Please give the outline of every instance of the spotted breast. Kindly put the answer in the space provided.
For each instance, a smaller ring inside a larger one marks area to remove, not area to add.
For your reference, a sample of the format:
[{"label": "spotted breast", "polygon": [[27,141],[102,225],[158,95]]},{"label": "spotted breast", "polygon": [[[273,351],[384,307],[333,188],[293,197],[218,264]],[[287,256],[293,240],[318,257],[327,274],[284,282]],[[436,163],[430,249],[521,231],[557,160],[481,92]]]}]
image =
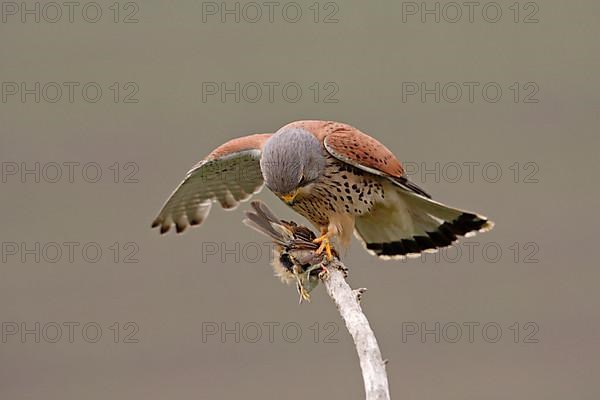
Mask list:
[{"label": "spotted breast", "polygon": [[343,215],[352,217],[367,214],[377,201],[383,200],[384,196],[383,186],[378,177],[363,171],[348,164],[343,163],[324,151],[324,156],[326,160],[326,166],[324,174],[291,204],[292,208],[310,221],[316,226],[325,227],[330,223],[331,215]]}]

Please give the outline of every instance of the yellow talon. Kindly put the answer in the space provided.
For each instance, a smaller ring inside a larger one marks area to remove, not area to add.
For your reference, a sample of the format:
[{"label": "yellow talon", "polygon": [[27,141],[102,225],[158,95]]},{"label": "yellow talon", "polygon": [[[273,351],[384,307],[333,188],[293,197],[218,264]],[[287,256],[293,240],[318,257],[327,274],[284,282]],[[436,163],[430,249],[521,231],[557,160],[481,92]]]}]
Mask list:
[{"label": "yellow talon", "polygon": [[329,261],[333,260],[333,255],[331,250],[331,246],[328,234],[323,234],[323,235],[313,240],[314,243],[320,243],[319,247],[316,251],[315,250],[316,254],[320,254],[325,250],[328,262]]}]

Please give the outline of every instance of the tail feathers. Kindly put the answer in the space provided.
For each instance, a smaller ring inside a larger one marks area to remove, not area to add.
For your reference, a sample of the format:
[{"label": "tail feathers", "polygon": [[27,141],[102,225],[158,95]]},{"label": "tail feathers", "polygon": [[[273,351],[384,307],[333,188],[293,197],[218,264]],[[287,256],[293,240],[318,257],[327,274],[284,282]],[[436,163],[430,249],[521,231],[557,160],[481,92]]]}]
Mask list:
[{"label": "tail feathers", "polygon": [[252,211],[246,211],[246,217],[243,221],[243,223],[259,232],[271,237],[276,243],[283,246],[284,245],[293,238],[293,232],[284,225],[271,211],[268,207],[261,202],[257,201],[251,201]]},{"label": "tail feathers", "polygon": [[[424,252],[434,252],[441,248],[446,247],[457,241],[459,236],[469,237],[478,232],[483,232],[492,229],[494,224],[485,217],[469,212],[453,208],[399,188],[386,191],[386,202],[377,204],[369,215],[357,218],[355,227],[357,235],[363,240],[368,251],[382,258],[389,258],[417,257]],[[388,196],[391,191],[393,196]]]}]

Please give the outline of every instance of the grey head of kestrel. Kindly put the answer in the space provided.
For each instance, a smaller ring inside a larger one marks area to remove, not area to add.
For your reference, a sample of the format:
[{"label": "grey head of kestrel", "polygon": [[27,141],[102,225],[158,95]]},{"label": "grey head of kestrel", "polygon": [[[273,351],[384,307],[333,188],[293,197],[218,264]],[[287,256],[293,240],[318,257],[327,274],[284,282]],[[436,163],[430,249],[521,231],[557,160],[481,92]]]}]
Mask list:
[{"label": "grey head of kestrel", "polygon": [[291,128],[281,130],[271,137],[264,145],[260,162],[260,166],[266,186],[274,193],[284,199],[288,198],[288,203],[293,198],[293,194],[300,188],[316,181],[322,177],[326,166],[326,160],[323,154],[321,142],[311,133],[301,128]]},{"label": "grey head of kestrel", "polygon": [[469,236],[479,231],[487,231],[493,227],[493,223],[481,215],[447,206],[434,200],[422,189],[408,180],[401,164],[388,148],[370,136],[347,124],[330,121],[297,121],[286,125],[273,134],[256,134],[234,139],[220,146],[192,168],[164,205],[152,225],[165,234],[174,224],[178,233],[193,225],[200,225],[207,216],[213,202],[219,202],[225,209],[232,209],[265,186],[294,210],[310,221],[322,234],[314,240],[320,244],[317,253],[325,252],[331,258],[331,240],[343,248],[349,247],[353,231],[363,243],[369,253],[385,259],[417,256],[423,252],[432,252],[452,244],[461,236]]}]

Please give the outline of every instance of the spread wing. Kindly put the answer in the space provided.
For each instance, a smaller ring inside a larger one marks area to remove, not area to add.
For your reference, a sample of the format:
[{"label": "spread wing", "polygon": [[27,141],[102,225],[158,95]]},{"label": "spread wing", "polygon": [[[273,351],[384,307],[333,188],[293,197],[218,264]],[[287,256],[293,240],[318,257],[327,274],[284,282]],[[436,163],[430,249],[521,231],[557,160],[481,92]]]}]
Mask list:
[{"label": "spread wing", "polygon": [[179,234],[190,225],[200,225],[207,216],[213,202],[218,201],[224,209],[233,209],[242,201],[249,199],[252,194],[259,192],[263,185],[263,179],[259,164],[262,147],[271,134],[256,134],[232,140],[217,148],[204,159],[197,164],[187,173],[185,178],[173,192],[152,224],[152,227],[160,227],[160,233],[166,233],[174,223]]},{"label": "spread wing", "polygon": [[409,181],[405,176],[404,170],[400,162],[389,149],[375,139],[348,125],[339,123],[330,123],[334,126],[327,128],[328,132],[323,135],[323,142],[326,149],[332,156],[343,162],[370,173],[388,178],[397,185],[407,190],[429,198],[431,198],[425,191],[415,184]]}]

